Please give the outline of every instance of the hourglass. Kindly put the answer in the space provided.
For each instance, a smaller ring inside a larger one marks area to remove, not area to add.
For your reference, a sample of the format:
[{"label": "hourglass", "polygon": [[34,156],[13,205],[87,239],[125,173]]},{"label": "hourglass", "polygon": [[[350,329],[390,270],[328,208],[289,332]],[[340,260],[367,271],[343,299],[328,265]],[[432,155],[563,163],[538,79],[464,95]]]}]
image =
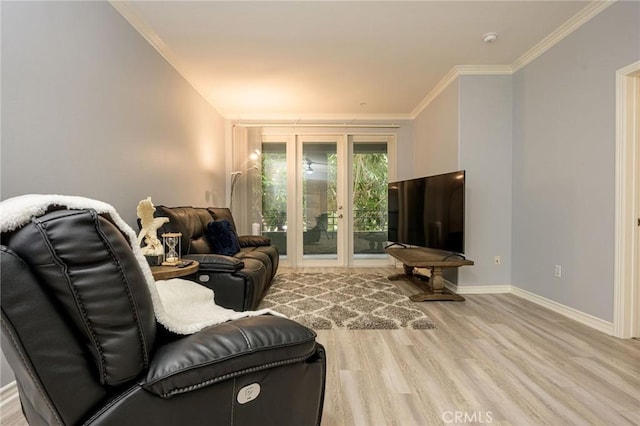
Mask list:
[{"label": "hourglass", "polygon": [[163,233],[162,235],[165,255],[162,265],[171,266],[177,265],[181,263],[181,233]]}]

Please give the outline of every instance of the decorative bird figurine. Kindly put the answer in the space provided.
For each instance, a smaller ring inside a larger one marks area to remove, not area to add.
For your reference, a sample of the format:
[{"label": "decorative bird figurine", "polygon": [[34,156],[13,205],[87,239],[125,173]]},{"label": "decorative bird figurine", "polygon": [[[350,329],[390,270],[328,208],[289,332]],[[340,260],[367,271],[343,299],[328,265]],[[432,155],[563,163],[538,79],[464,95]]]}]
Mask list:
[{"label": "decorative bird figurine", "polygon": [[144,239],[146,246],[141,248],[142,254],[147,255],[162,255],[164,251],[162,243],[157,236],[157,230],[164,224],[170,221],[168,217],[159,217],[155,218],[153,214],[156,210],[151,200],[151,196],[145,199],[140,201],[137,207],[137,215],[141,223],[141,230],[137,238],[138,245],[140,245],[144,237]]}]

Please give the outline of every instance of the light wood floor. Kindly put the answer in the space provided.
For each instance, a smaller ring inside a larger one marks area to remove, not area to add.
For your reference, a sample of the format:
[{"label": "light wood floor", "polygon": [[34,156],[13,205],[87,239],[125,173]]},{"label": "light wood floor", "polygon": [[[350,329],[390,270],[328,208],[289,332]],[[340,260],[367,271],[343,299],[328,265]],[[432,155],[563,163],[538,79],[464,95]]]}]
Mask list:
[{"label": "light wood floor", "polygon": [[[613,338],[513,295],[468,295],[465,302],[425,302],[418,304],[437,324],[436,330],[382,330],[360,331],[327,330],[318,332],[318,339],[327,349],[327,384],[322,426],[480,424],[523,425],[640,425],[640,341]],[[2,424],[26,425],[19,413],[18,401],[3,409]],[[410,284],[400,283],[400,292],[413,293]],[[366,269],[387,274],[396,273],[394,269]],[[312,272],[328,270],[308,268],[300,271]]]}]

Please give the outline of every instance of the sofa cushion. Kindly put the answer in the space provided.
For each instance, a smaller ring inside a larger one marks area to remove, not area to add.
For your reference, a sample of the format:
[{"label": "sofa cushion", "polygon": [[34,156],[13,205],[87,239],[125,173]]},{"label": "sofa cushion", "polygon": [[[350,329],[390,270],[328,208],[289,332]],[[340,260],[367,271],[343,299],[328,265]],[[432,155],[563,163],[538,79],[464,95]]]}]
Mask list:
[{"label": "sofa cushion", "polygon": [[228,220],[231,224],[234,229],[237,229],[234,220],[232,213],[230,209],[225,207],[210,207],[206,209],[213,218],[215,220]]},{"label": "sofa cushion", "polygon": [[205,234],[211,246],[213,253],[232,256],[240,251],[240,246],[236,232],[232,225],[227,219],[209,222]]},{"label": "sofa cushion", "polygon": [[205,208],[196,208],[188,206],[178,207],[169,207],[158,205],[154,214],[155,217],[168,217],[170,221],[162,226],[157,233],[159,238],[162,233],[171,232],[178,232],[182,233],[181,249],[183,255],[188,254],[201,254],[212,253],[211,247],[208,240],[205,236],[207,225],[213,218],[210,212]]}]

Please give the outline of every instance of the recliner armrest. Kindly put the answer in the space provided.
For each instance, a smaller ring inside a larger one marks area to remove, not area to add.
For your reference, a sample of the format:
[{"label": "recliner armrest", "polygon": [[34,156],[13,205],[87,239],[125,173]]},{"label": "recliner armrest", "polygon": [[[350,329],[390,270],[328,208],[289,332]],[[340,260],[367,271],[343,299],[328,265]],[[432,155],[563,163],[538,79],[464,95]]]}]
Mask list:
[{"label": "recliner armrest", "polygon": [[243,269],[245,265],[240,259],[230,256],[215,254],[192,254],[183,256],[184,259],[197,261],[200,263],[199,270],[203,272],[213,272],[222,271],[235,272]]},{"label": "recliner armrest", "polygon": [[238,237],[239,243],[241,247],[249,247],[270,246],[271,244],[271,239],[263,236],[253,235],[242,235]]},{"label": "recliner armrest", "polygon": [[241,319],[206,328],[197,333],[193,334],[159,347],[152,361],[146,377],[141,384],[146,390],[164,398],[169,398],[174,395],[191,391],[248,373],[299,362],[309,357],[316,351],[315,332],[291,320],[269,315]]}]

